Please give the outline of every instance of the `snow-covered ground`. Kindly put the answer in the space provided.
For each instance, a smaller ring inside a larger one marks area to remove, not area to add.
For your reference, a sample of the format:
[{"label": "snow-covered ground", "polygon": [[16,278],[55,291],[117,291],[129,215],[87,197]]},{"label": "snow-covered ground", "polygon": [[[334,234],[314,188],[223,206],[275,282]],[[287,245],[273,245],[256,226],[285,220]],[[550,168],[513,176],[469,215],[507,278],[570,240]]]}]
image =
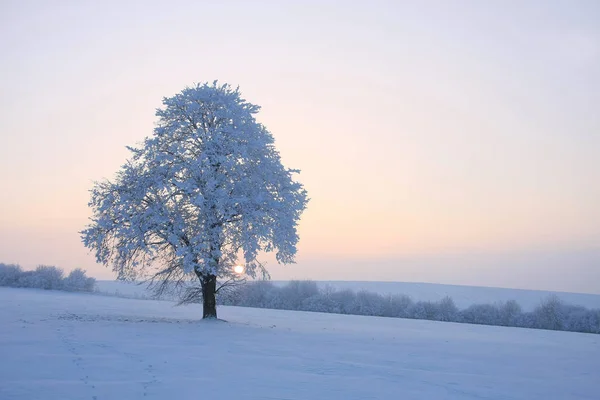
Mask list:
[{"label": "snow-covered ground", "polygon": [[597,399],[600,392],[600,335],[482,326],[424,321],[227,307],[219,308],[220,317],[229,321],[199,321],[200,306],[173,307],[173,303],[80,294],[0,287],[0,400],[65,399],[312,399]]},{"label": "snow-covered ground", "polygon": [[[583,306],[589,308],[600,308],[600,295],[594,294],[571,293],[486,287],[464,286],[424,283],[402,282],[318,281],[320,287],[330,286],[338,290],[348,289],[356,291],[363,290],[381,294],[404,294],[409,296],[415,301],[438,301],[447,296],[451,297],[459,308],[463,309],[475,304],[492,304],[515,299],[525,311],[531,311],[551,295],[556,295],[567,304]],[[146,290],[146,286],[122,281],[97,281],[97,289],[101,294],[114,295],[135,298],[150,298],[151,294]],[[273,281],[277,285],[285,285],[287,281]]]}]

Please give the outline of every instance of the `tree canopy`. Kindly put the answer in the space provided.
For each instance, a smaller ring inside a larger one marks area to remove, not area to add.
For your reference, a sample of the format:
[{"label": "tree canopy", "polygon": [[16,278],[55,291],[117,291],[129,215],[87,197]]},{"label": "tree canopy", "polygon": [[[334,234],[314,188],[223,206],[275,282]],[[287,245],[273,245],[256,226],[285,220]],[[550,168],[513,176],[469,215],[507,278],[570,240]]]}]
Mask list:
[{"label": "tree canopy", "polygon": [[306,189],[293,178],[299,171],[283,167],[271,133],[254,118],[260,107],[245,101],[237,88],[214,82],[187,87],[175,96],[163,99],[163,107],[155,111],[158,119],[153,135],[145,139],[139,147],[128,147],[132,154],[113,179],[95,183],[89,204],[93,211],[90,225],[81,232],[84,245],[94,251],[98,262],[112,266],[121,279],[156,278],[166,281],[183,279],[195,275],[200,279],[203,289],[217,279],[227,279],[234,276],[233,266],[242,259],[248,276],[266,272],[257,258],[261,252],[274,252],[279,263],[293,263],[298,241],[297,224],[308,201]]}]

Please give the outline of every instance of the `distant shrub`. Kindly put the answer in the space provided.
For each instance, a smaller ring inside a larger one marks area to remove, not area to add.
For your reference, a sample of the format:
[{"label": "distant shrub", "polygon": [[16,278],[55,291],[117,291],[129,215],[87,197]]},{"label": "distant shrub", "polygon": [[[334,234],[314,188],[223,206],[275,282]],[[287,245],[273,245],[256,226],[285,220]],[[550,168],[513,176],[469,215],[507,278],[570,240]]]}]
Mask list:
[{"label": "distant shrub", "polygon": [[453,322],[457,322],[459,315],[459,311],[452,298],[447,296],[440,300],[437,304],[437,312],[435,316],[435,320],[440,321]]},{"label": "distant shrub", "polygon": [[277,289],[270,281],[256,281],[251,284],[243,285],[230,292],[230,297],[222,299],[224,304],[235,305],[259,308],[275,308],[274,305],[276,305]]},{"label": "distant shrub", "polygon": [[586,324],[588,328],[586,331],[590,333],[593,333],[600,334],[600,309],[596,309],[592,310],[589,310],[586,314],[585,319],[587,323]]},{"label": "distant shrub", "polygon": [[37,267],[34,273],[34,282],[35,282],[33,287],[48,290],[58,290],[63,288],[63,271],[57,267],[41,265]]},{"label": "distant shrub", "polygon": [[498,325],[501,319],[500,314],[498,307],[490,304],[477,304],[469,306],[467,309],[461,311],[461,318],[463,322],[475,324]]},{"label": "distant shrub", "polygon": [[410,306],[408,310],[407,317],[407,318],[416,319],[427,319],[427,306],[425,302],[421,301],[417,301]]},{"label": "distant shrub", "polygon": [[523,312],[522,314],[518,316],[517,322],[515,326],[525,328],[534,328],[535,326],[535,316],[533,312]]},{"label": "distant shrub", "polygon": [[356,293],[355,300],[354,309],[352,314],[371,316],[383,316],[385,308],[385,302],[382,296],[376,293],[361,290]]},{"label": "distant shrub", "polygon": [[334,308],[331,312],[343,314],[355,314],[356,296],[354,291],[347,289],[344,290],[336,291],[331,294],[331,297],[334,303]]},{"label": "distant shrub", "polygon": [[384,298],[383,310],[383,316],[390,317],[405,318],[409,318],[409,310],[412,305],[412,301],[409,296],[403,295],[390,295]]},{"label": "distant shrub", "polygon": [[562,329],[567,331],[584,332],[593,332],[593,311],[589,310],[581,306],[563,305],[563,309],[562,314],[563,314]]},{"label": "distant shrub", "polygon": [[319,290],[315,281],[303,281],[293,280],[279,290],[279,294],[281,302],[280,308],[295,310],[300,310],[304,302],[311,297],[319,295]]},{"label": "distant shrub", "polygon": [[305,311],[320,312],[329,313],[333,312],[336,308],[336,303],[332,295],[335,291],[329,285],[324,288],[317,291],[319,292],[305,299],[302,303],[300,310]]},{"label": "distant shrub", "polygon": [[65,278],[63,283],[65,290],[72,291],[86,291],[90,292],[94,290],[94,287],[96,282],[95,278],[87,277],[85,271],[81,269],[75,269]]},{"label": "distant shrub", "polygon": [[557,296],[550,296],[539,305],[533,312],[534,322],[533,328],[553,330],[562,330],[565,317],[564,313],[565,309],[564,305]]},{"label": "distant shrub", "polygon": [[499,325],[506,326],[518,326],[519,319],[522,312],[521,306],[514,300],[510,300],[505,303],[499,306]]},{"label": "distant shrub", "polygon": [[15,287],[19,279],[23,272],[20,266],[12,264],[6,264],[0,263],[0,286],[11,286]]},{"label": "distant shrub", "polygon": [[419,301],[414,303],[409,312],[409,318],[417,319],[436,320],[438,313],[438,307],[436,303],[431,301]]},{"label": "distant shrub", "polygon": [[331,297],[324,294],[319,294],[310,297],[304,300],[300,308],[301,311],[308,311],[317,312],[330,313],[336,308],[335,303]]},{"label": "distant shrub", "polygon": [[16,283],[15,287],[24,288],[39,288],[40,282],[37,276],[35,271],[23,271],[19,277]]},{"label": "distant shrub", "polygon": [[78,269],[74,270],[65,278],[62,269],[52,266],[39,265],[34,271],[24,271],[17,265],[12,265],[0,264],[0,286],[4,286],[50,290],[87,291],[93,291],[96,279],[87,277],[85,271]]}]

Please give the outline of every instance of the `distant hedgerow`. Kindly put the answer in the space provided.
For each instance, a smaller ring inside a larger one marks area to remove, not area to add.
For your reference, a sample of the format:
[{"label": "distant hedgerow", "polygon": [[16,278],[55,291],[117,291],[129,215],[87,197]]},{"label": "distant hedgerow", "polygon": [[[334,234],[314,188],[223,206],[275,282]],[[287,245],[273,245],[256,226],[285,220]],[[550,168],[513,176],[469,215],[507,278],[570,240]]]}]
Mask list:
[{"label": "distant hedgerow", "polygon": [[588,309],[584,307],[565,304],[555,295],[544,300],[531,312],[523,312],[519,304],[513,300],[495,304],[474,304],[460,311],[451,298],[447,296],[439,301],[421,301],[413,302],[411,298],[405,295],[382,295],[368,291],[336,290],[329,286],[320,289],[315,281],[292,281],[284,286],[277,286],[267,281],[256,281],[232,287],[220,295],[219,302],[224,305],[331,313],[418,319],[465,323],[594,333],[600,333],[600,309]]},{"label": "distant hedgerow", "polygon": [[76,269],[70,272],[65,278],[63,270],[54,266],[39,265],[35,270],[29,271],[23,271],[19,265],[0,263],[0,286],[4,286],[22,288],[32,288],[49,290],[82,291],[90,292],[94,290],[96,281],[95,278],[87,277],[85,271],[81,269]]}]

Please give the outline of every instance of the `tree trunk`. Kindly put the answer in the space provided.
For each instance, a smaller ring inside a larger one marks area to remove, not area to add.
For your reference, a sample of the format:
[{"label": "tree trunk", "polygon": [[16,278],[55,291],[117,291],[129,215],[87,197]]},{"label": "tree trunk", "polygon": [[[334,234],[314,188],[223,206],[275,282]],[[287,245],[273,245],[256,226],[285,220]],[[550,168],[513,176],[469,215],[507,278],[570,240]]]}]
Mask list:
[{"label": "tree trunk", "polygon": [[200,277],[201,284],[202,288],[203,304],[203,319],[217,318],[216,303],[216,275],[206,275]]}]

